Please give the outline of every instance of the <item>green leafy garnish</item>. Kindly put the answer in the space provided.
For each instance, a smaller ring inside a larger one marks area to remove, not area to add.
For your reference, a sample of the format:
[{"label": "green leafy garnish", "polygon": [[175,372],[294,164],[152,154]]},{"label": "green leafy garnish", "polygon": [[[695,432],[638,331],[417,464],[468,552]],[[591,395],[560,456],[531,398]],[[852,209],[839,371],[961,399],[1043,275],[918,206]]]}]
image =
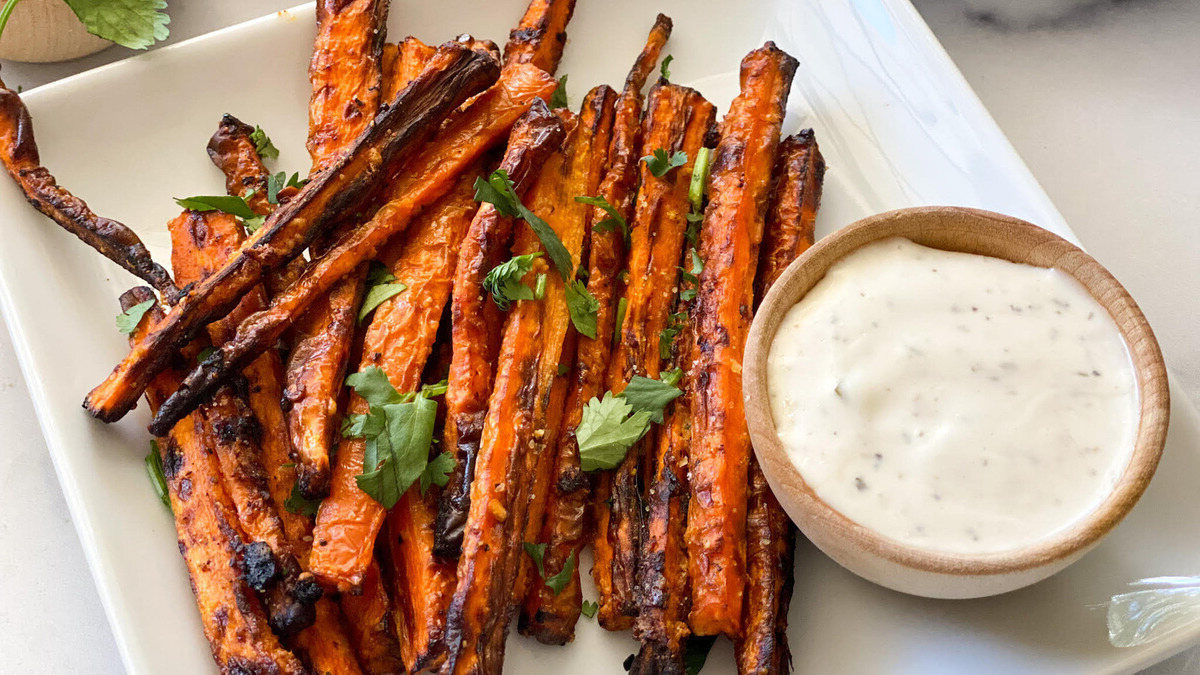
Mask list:
[{"label": "green leafy garnish", "polygon": [[632,405],[623,397],[615,396],[610,392],[605,392],[603,399],[592,398],[583,410],[581,421],[576,430],[581,466],[584,471],[615,468],[622,461],[628,449],[642,437],[649,428],[651,413],[647,411],[635,411]]},{"label": "green leafy garnish", "polygon": [[152,485],[158,497],[168,510],[172,510],[167,484],[162,462],[160,448],[156,440],[150,440],[151,449],[145,458],[145,466]]},{"label": "green leafy garnish", "polygon": [[708,655],[718,636],[694,636],[688,637],[684,658],[685,675],[698,675],[705,664]]},{"label": "green leafy garnish", "polygon": [[430,469],[429,453],[432,446],[437,404],[429,397],[444,393],[444,385],[440,384],[424,388],[419,392],[401,394],[394,389],[381,369],[372,366],[347,377],[346,383],[368,402],[368,413],[348,416],[343,425],[343,436],[364,438],[364,472],[356,477],[358,487],[386,508],[391,508],[409,487],[420,480],[425,488],[444,479],[445,460],[439,457],[434,460],[434,468]]},{"label": "green leafy garnish", "polygon": [[545,580],[546,585],[553,591],[555,595],[559,595],[572,579],[575,567],[575,552],[573,551],[566,560],[562,569],[560,572]]},{"label": "green leafy garnish", "polygon": [[599,309],[599,302],[590,293],[583,282],[578,279],[567,283],[565,287],[565,297],[571,320],[576,329],[580,334],[592,339],[596,339],[597,321],[597,313]]},{"label": "green leafy garnish", "polygon": [[594,618],[598,610],[599,606],[598,602],[585,600],[581,604],[581,614],[588,618]]},{"label": "green leafy garnish", "polygon": [[690,263],[690,267],[687,269],[680,267],[682,281],[690,285],[690,287],[681,290],[679,294],[680,299],[685,302],[691,302],[697,295],[700,282],[699,275],[704,270],[704,265],[695,248],[689,249]]},{"label": "green leafy garnish", "polygon": [[133,306],[121,313],[117,315],[115,320],[118,331],[127,335],[131,334],[136,328],[147,311],[155,304],[156,300],[152,299]]},{"label": "green leafy garnish", "polygon": [[621,339],[623,324],[627,310],[628,304],[627,298],[623,297],[619,299],[615,318],[613,338],[613,343],[619,343]]},{"label": "green leafy garnish", "polygon": [[311,500],[305,497],[299,490],[298,485],[294,484],[289,497],[285,500],[284,505],[287,510],[292,513],[312,517],[316,516],[320,505],[320,500]]},{"label": "green leafy garnish", "polygon": [[397,281],[384,264],[372,261],[367,278],[367,287],[362,304],[359,310],[357,321],[361,324],[366,317],[385,301],[407,289],[407,284]]},{"label": "green leafy garnish", "polygon": [[167,7],[165,0],[64,0],[87,30],[92,34],[132,49],[145,49],[158,41],[166,39],[169,34],[168,24],[171,19],[161,11]]},{"label": "green leafy garnish", "polygon": [[502,310],[507,310],[512,302],[519,300],[530,300],[535,299],[536,291],[525,284],[521,281],[532,269],[534,259],[541,256],[540,252],[535,253],[515,256],[509,260],[494,267],[487,275],[483,283],[484,289],[490,293],[496,305]]},{"label": "green leafy garnish", "polygon": [[244,196],[220,195],[195,196],[184,198],[175,198],[176,203],[183,208],[199,212],[216,211],[224,212],[239,218],[248,231],[254,233],[265,221],[265,217],[258,214],[249,206],[248,199],[254,194],[252,190]]},{"label": "green leafy garnish", "polygon": [[551,109],[560,108],[567,108],[569,105],[566,89],[568,75],[565,74],[558,79],[558,84],[550,98],[549,105]]},{"label": "green leafy garnish", "polygon": [[671,350],[674,340],[685,326],[688,319],[687,312],[679,312],[669,315],[668,320],[668,325],[660,332],[659,341],[659,348],[660,358],[664,360],[669,359],[671,355]]},{"label": "green leafy garnish", "polygon": [[449,482],[449,475],[457,464],[454,455],[448,451],[440,454],[430,460],[420,477],[420,489],[422,493],[426,492],[431,484],[443,487]]},{"label": "green leafy garnish", "polygon": [[711,164],[712,150],[706,147],[698,149],[689,187],[688,195],[693,214],[702,214],[703,208],[703,201],[706,191],[709,172]]},{"label": "green leafy garnish", "polygon": [[575,201],[603,209],[609,215],[593,226],[593,230],[597,232],[610,231],[619,231],[622,235],[624,243],[628,246],[630,236],[627,221],[604,197],[575,196]]},{"label": "green leafy garnish", "polygon": [[561,363],[557,364],[557,375],[560,377],[565,376],[569,371],[568,365]]},{"label": "green leafy garnish", "polygon": [[536,544],[528,542],[523,542],[524,551],[531,557],[537,569],[539,577],[544,577],[544,554],[547,547],[547,543],[540,543]]},{"label": "green leafy garnish", "polygon": [[670,387],[676,387],[682,378],[683,374],[682,368],[677,367],[675,368],[661,373],[659,379]]},{"label": "green leafy garnish", "polygon": [[307,178],[301,179],[298,172],[293,172],[290,177],[285,172],[281,171],[275,174],[269,175],[267,179],[267,199],[270,204],[277,205],[279,204],[278,194],[285,188],[292,187],[300,190],[308,182]]},{"label": "green leafy garnish", "polygon": [[682,151],[678,151],[669,156],[664,148],[656,148],[652,155],[648,155],[641,158],[645,163],[647,167],[654,176],[660,178],[672,169],[686,164],[688,158],[686,153]]},{"label": "green leafy garnish", "polygon": [[250,139],[254,144],[257,152],[262,159],[276,159],[279,155],[279,151],[266,133],[261,127],[256,125],[254,130],[250,135]]},{"label": "green leafy garnish", "polygon": [[649,413],[651,421],[662,424],[663,420],[663,413],[665,406],[682,394],[681,390],[671,384],[659,379],[652,379],[640,376],[633,376],[628,384],[621,394],[635,411]]},{"label": "green leafy garnish", "polygon": [[673,59],[673,55],[667,55],[663,60],[660,65],[660,73],[661,77],[665,80],[669,80],[670,76],[669,65]]}]

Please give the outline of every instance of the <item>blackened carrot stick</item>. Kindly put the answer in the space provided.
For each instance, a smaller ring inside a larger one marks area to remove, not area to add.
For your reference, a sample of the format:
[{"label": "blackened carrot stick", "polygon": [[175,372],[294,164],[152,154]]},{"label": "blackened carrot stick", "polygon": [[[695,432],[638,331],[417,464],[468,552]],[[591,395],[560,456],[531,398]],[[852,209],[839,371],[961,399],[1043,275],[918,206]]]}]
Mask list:
[{"label": "blackened carrot stick", "polygon": [[[747,531],[747,561],[748,583],[745,602],[743,634],[735,643],[738,672],[743,675],[763,675],[789,672],[791,667],[786,629],[788,609],[793,585],[795,528],[770,489],[756,460],[751,458],[749,470]],[[787,266],[814,243],[814,223],[820,199],[825,165],[811,128],[782,140],[766,222],[762,255],[758,275],[757,304]]]},{"label": "blackened carrot stick", "polygon": [[796,60],[769,43],[742,59],[741,91],[722,122],[721,135],[713,159],[708,189],[709,201],[702,226],[700,255],[704,262],[693,320],[697,349],[692,381],[693,431],[689,462],[691,494],[686,535],[692,591],[690,627],[698,635],[724,634],[735,638],[741,632],[746,576],[746,491],[750,444],[744,416],[741,382],[741,362],[754,302],[754,278],[777,147]]},{"label": "blackened carrot stick", "polygon": [[556,71],[566,42],[566,27],[573,13],[576,0],[531,0],[517,27],[512,30],[504,51],[504,64],[530,63],[551,74]]}]

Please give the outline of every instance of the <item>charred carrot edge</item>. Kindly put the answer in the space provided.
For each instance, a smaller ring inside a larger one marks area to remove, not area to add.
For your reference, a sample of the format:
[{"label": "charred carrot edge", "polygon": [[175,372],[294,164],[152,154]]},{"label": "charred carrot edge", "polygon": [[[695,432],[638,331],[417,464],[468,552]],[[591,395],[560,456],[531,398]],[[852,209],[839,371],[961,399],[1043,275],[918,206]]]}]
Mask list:
[{"label": "charred carrot edge", "polygon": [[[242,552],[249,544],[240,528],[233,504],[223,487],[216,461],[197,435],[198,419],[192,415],[157,440],[176,529],[180,551],[186,564],[204,631],[215,662],[222,672],[233,672],[239,669],[259,672],[306,673],[299,659],[283,647],[270,629],[260,600],[245,581]],[[153,379],[145,394],[152,409],[177,386],[179,375],[172,369],[166,369]],[[154,293],[148,287],[137,287],[121,295],[122,310],[154,298]],[[136,340],[163,312],[155,305],[130,337]]]},{"label": "charred carrot edge", "polygon": [[395,71],[384,79],[385,95],[389,94],[393,96],[405,86],[410,81],[419,75],[436,51],[435,47],[428,45],[416,38],[410,36],[398,45],[398,51]]},{"label": "charred carrot edge", "polygon": [[390,675],[404,672],[397,628],[393,622],[392,604],[385,587],[380,565],[373,560],[365,571],[363,581],[355,592],[341,594],[339,604],[347,620],[346,627],[364,672],[374,675]]},{"label": "charred carrot edge", "polygon": [[[171,420],[187,411],[245,362],[275,344],[292,320],[356,266],[373,257],[381,246],[406,227],[415,213],[450,190],[458,176],[501,139],[518,117],[540,96],[548,96],[555,82],[541,70],[528,66],[506,68],[506,75],[496,86],[474,99],[472,104],[456,112],[442,126],[436,139],[406,163],[405,169],[389,188],[394,198],[382,207],[372,219],[341,239],[336,246],[311,264],[300,278],[284,293],[275,297],[270,308],[252,317],[240,327],[237,338],[224,346],[215,358],[189,373],[179,391],[165,403],[153,423],[155,427],[169,425]],[[432,70],[447,47],[443,46],[430,64]]]},{"label": "charred carrot edge", "polygon": [[[738,672],[744,675],[790,672],[791,667],[786,628],[794,571],[793,565],[795,529],[770,489],[756,460],[751,457],[749,470],[747,528],[747,563],[748,579],[742,636],[734,643]],[[774,175],[774,184],[766,221],[756,297],[758,303],[787,266],[814,243],[814,223],[820,199],[825,165],[811,128],[782,140]]]},{"label": "charred carrot edge", "polygon": [[[660,13],[649,33],[647,42],[627,77],[624,90],[617,100],[609,167],[600,188],[600,195],[613,205],[627,222],[632,221],[639,173],[639,151],[641,143],[642,88],[653,69],[671,32],[672,21]],[[615,609],[613,581],[613,549],[608,539],[612,472],[603,472],[594,478],[590,511],[594,534],[592,538],[594,557],[592,576],[598,591],[600,608],[597,619],[608,630],[622,630],[630,626],[629,618]],[[573,432],[582,416],[582,408],[592,396],[598,396],[605,388],[611,353],[610,342],[585,343],[580,356],[580,373],[576,376],[583,381],[577,397],[570,405],[564,421],[565,428],[571,430],[563,439],[574,447],[564,452],[578,454]],[[623,240],[614,235],[593,241],[612,241],[619,245],[614,259],[604,259],[612,271],[602,277],[593,270],[589,279],[589,291],[593,281],[610,286],[610,306],[608,321],[614,322],[616,304],[623,291],[619,277],[626,254]],[[611,334],[611,323],[607,332],[597,331],[598,336]],[[593,213],[593,219],[606,217],[601,213]]]},{"label": "charred carrot edge", "polygon": [[[615,94],[609,87],[596,87],[586,95],[579,116],[562,109],[555,111],[564,121],[564,126],[573,127],[560,174],[553,176],[543,173],[531,194],[530,207],[536,213],[550,214],[547,219],[573,257],[573,269],[585,263],[590,207],[574,200],[577,196],[594,194],[601,179],[610,137]],[[537,394],[534,443],[527,454],[525,472],[530,483],[524,534],[520,542],[540,542],[549,494],[549,483],[555,467],[554,450],[566,395],[566,379],[558,374],[560,366],[570,369],[574,361],[577,338],[566,302],[564,282],[559,275],[548,275],[543,303],[543,340],[537,375]],[[514,596],[515,603],[523,604],[528,589],[544,586],[530,557],[522,554]],[[566,560],[542,569],[547,578],[561,571]]]},{"label": "charred carrot edge", "polygon": [[[646,524],[639,554],[637,596],[639,608],[634,627],[634,636],[643,644],[630,669],[635,675],[668,674],[683,675],[685,639],[691,633],[686,622],[690,602],[687,555],[684,533],[690,497],[687,472],[689,445],[691,441],[691,407],[686,379],[678,385],[686,392],[671,404],[656,446],[646,493]],[[672,343],[673,365],[686,373],[691,370],[693,337],[686,323]],[[680,299],[676,308],[680,311],[688,311],[691,304]]]},{"label": "charred carrot edge", "polygon": [[[263,581],[270,624],[277,633],[291,635],[309,626],[313,620],[312,604],[321,596],[312,575],[300,571],[298,551],[286,534],[278,506],[272,498],[261,443],[263,429],[250,408],[246,396],[251,384],[243,377],[237,392],[231,387],[223,387],[197,411],[197,434],[217,458],[226,491],[232,500],[242,529],[253,541],[266,543],[283,578],[278,583]],[[172,239],[172,261],[177,278],[188,284],[199,282],[230,253],[238,250],[241,228],[230,215],[215,211],[203,213],[186,211],[167,225]],[[208,327],[210,335],[215,344],[226,338],[229,328],[220,321]],[[241,305],[263,301],[262,297],[248,295]]]},{"label": "charred carrot edge", "polygon": [[19,95],[0,82],[0,160],[11,177],[33,207],[112,261],[157,289],[167,299],[174,300],[178,291],[167,271],[153,260],[149,252],[135,233],[122,223],[94,214],[86,203],[58,184],[46,168],[41,166],[30,114]]},{"label": "charred carrot edge", "polygon": [[[655,378],[661,373],[660,334],[666,328],[673,303],[687,226],[688,189],[696,155],[715,120],[715,108],[694,90],[660,81],[649,93],[641,155],[649,155],[660,147],[670,155],[680,151],[687,154],[687,164],[656,178],[643,163],[634,217],[630,225],[631,246],[628,262],[629,281],[625,290],[626,312],[609,371],[609,390],[619,394],[633,375]],[[637,613],[637,561],[644,514],[640,489],[645,450],[653,448],[658,429],[654,429],[630,450],[612,475],[607,536],[611,554],[611,594],[601,598],[601,611],[606,622],[627,626]]]},{"label": "charred carrot edge", "polygon": [[555,72],[561,59],[567,36],[566,27],[572,16],[576,0],[531,0],[519,23],[510,33],[509,40],[504,49],[504,64],[530,63],[551,74]]},{"label": "charred carrot edge", "polygon": [[[350,356],[357,309],[361,303],[367,269],[364,264],[335,284],[328,294],[318,300],[296,321],[292,334],[292,349],[285,368],[285,388],[289,401],[287,421],[298,458],[299,489],[307,498],[323,498],[329,490],[329,451],[334,447],[341,416],[338,400]],[[307,144],[316,173],[345,151],[378,112],[383,88],[381,60],[389,0],[322,0],[317,7],[317,31],[309,71],[312,92],[309,109],[309,130]],[[329,237],[321,237],[310,247],[315,256],[325,251]]]},{"label": "charred carrot edge", "polygon": [[319,170],[348,148],[374,118],[380,103],[382,89],[381,60],[390,0],[319,0],[316,11],[317,29],[309,70],[312,92],[309,105],[309,130],[306,144],[315,170]]},{"label": "charred carrot edge", "polygon": [[689,461],[691,494],[686,535],[693,598],[689,622],[694,634],[737,636],[740,632],[746,577],[746,491],[750,444],[744,416],[741,383],[741,362],[754,301],[754,279],[773,167],[786,103],[797,61],[768,42],[741,61],[741,90],[723,121],[720,139],[712,163],[708,189],[709,201],[702,226],[700,254],[705,266],[701,275],[696,307],[692,317],[697,352],[693,372],[693,434]]},{"label": "charred carrot edge", "polygon": [[[239,254],[203,283],[194,286],[138,344],[102,383],[90,392],[84,404],[91,414],[104,421],[113,422],[131,409],[153,375],[164,367],[173,353],[199,328],[231,309],[245,292],[260,282],[267,271],[279,267],[299,254],[316,233],[323,231],[336,216],[364,198],[389,175],[394,165],[437,129],[446,114],[496,79],[499,70],[490,58],[452,42],[441,47],[430,68],[397,97],[395,104],[384,110],[354,144],[352,149],[311,180],[292,201],[272,213]],[[182,402],[177,397],[174,404],[165,403],[158,413],[164,418],[153,426],[160,432],[170,428],[167,418],[179,419],[187,411],[171,410]],[[193,408],[199,399],[189,402]]]},{"label": "charred carrot edge", "polygon": [[[532,477],[527,473],[526,456],[535,439],[536,423],[542,418],[546,394],[538,391],[539,364],[544,340],[544,310],[556,289],[561,296],[563,286],[553,290],[548,282],[543,300],[518,301],[508,313],[499,352],[495,379],[480,440],[458,568],[458,582],[446,621],[447,658],[442,673],[480,672],[498,673],[502,666],[505,636],[515,608],[513,598],[521,565],[522,545]],[[538,177],[525,200],[535,209],[539,203],[539,190],[558,192],[566,156],[557,147],[537,168]],[[526,224],[516,231],[512,252],[518,256],[540,250],[540,243]],[[564,230],[562,219],[547,213],[547,222],[558,233],[577,260],[583,232],[573,236]],[[559,117],[539,105],[537,124],[559,130],[540,137],[564,144]],[[543,258],[536,258],[526,282],[532,284],[538,274],[554,274]],[[515,154],[513,142],[504,163],[510,163]]]},{"label": "charred carrot edge", "polygon": [[[574,432],[582,406],[578,401],[591,369],[605,362],[611,340],[614,309],[613,293],[623,247],[622,233],[612,230],[595,231],[591,225],[608,216],[601,209],[598,215],[587,208],[585,227],[590,240],[588,288],[599,304],[596,322],[597,340],[572,333],[577,341],[577,358],[589,358],[588,364],[574,365],[564,358],[560,362],[570,375],[555,379],[555,385],[565,389],[558,423],[548,415],[543,451],[545,467],[534,489],[535,502],[531,509],[526,541],[547,543],[542,565],[547,576],[560,573],[569,558],[575,560],[574,572],[566,587],[556,594],[544,584],[534,582],[525,596],[519,629],[549,644],[563,644],[572,639],[582,600],[579,578],[578,555],[582,547],[586,493],[586,480],[580,468]],[[580,194],[590,196],[600,194],[600,184],[606,173],[612,141],[616,93],[603,84],[588,93],[581,110],[581,128],[591,136],[589,154]],[[537,503],[545,499],[544,516],[536,515]],[[537,520],[545,520],[540,531],[532,529]],[[572,419],[564,419],[569,409],[576,416]],[[597,362],[597,351],[604,352]]]}]

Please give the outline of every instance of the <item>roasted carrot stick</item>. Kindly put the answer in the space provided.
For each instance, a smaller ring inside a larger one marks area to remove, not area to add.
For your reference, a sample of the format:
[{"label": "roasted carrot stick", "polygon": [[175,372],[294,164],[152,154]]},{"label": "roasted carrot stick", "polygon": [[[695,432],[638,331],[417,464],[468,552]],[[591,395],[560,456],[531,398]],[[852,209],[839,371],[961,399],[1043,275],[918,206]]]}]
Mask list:
[{"label": "roasted carrot stick", "polygon": [[693,430],[689,461],[691,494],[686,535],[693,600],[689,623],[695,634],[737,636],[740,631],[746,579],[745,545],[747,468],[750,446],[744,416],[741,383],[742,354],[754,302],[754,277],[780,131],[796,61],[770,42],[746,56],[741,65],[741,93],[736,97],[722,123],[721,137],[714,155],[708,190],[709,200],[702,227],[700,253],[704,266],[692,319],[697,351],[692,380]]},{"label": "roasted carrot stick", "polygon": [[[686,393],[670,404],[655,450],[646,492],[646,524],[640,550],[637,585],[638,613],[634,626],[634,635],[643,644],[630,669],[636,675],[666,674],[681,675],[684,671],[684,641],[690,633],[687,623],[687,614],[690,603],[686,544],[684,538],[690,496],[687,477],[688,449],[691,439],[691,402],[687,392],[686,374],[679,385]],[[686,373],[691,369],[694,341],[689,325],[685,322],[671,345],[673,366]],[[682,312],[689,311],[693,303],[680,299],[676,309]]]},{"label": "roasted carrot stick", "polygon": [[[747,529],[747,561],[748,583],[745,602],[743,634],[735,643],[738,672],[744,675],[783,673],[790,671],[790,654],[786,633],[788,609],[793,584],[795,529],[771,491],[756,460],[751,458],[749,468]],[[764,248],[758,274],[757,303],[789,264],[813,244],[816,212],[819,204],[825,164],[810,128],[781,141],[764,233]]]},{"label": "roasted carrot stick", "polygon": [[[382,88],[381,58],[389,0],[324,0],[317,5],[317,32],[309,70],[311,89],[308,141],[313,173],[320,171],[345,152],[375,116],[380,105]],[[337,282],[326,296],[319,298],[296,322],[292,334],[292,350],[286,365],[285,380],[289,403],[287,419],[297,453],[301,492],[308,498],[322,498],[329,490],[329,452],[334,445],[341,416],[338,400],[350,354],[356,314],[364,289],[366,265],[360,267]],[[324,253],[332,233],[313,242],[313,254]]]},{"label": "roasted carrot stick", "polygon": [[[194,415],[187,418],[158,440],[158,448],[172,508],[181,553],[187,566],[203,627],[215,661],[221,672],[236,672],[239,667],[257,672],[301,673],[306,672],[299,660],[282,646],[270,629],[259,598],[243,579],[244,569],[240,552],[249,544],[240,528],[234,506],[223,486],[215,458],[207,450],[197,434],[198,418]],[[178,385],[179,375],[172,369],[166,369],[153,379],[146,393],[152,409]],[[155,298],[148,287],[137,287],[121,296],[122,310]],[[135,341],[162,313],[158,307],[152,307],[130,338]]]},{"label": "roasted carrot stick", "polygon": [[[687,155],[685,164],[656,177],[645,162],[641,167],[641,185],[631,226],[631,247],[628,262],[629,279],[624,295],[626,310],[609,372],[609,390],[619,394],[634,375],[657,379],[661,371],[660,336],[667,327],[675,295],[689,212],[688,191],[696,156],[715,121],[715,108],[694,90],[660,81],[649,94],[641,155],[665,151],[669,157],[679,151]],[[611,506],[607,521],[607,537],[611,552],[611,594],[601,596],[601,616],[607,626],[627,627],[637,612],[636,589],[637,561],[643,516],[639,474],[643,465],[642,450],[653,447],[657,430],[653,430],[629,451],[611,478]]]},{"label": "roasted carrot stick", "polygon": [[[638,153],[641,143],[642,88],[657,62],[672,27],[671,20],[660,13],[649,34],[647,42],[627,77],[624,89],[617,101],[609,166],[599,192],[618,212],[626,222],[632,221],[640,165]],[[594,565],[591,574],[599,592],[601,608],[597,618],[603,626],[611,630],[629,628],[628,619],[615,607],[613,578],[613,548],[608,539],[610,521],[611,471],[596,477],[591,511],[595,532],[593,539]],[[578,448],[574,433],[582,415],[582,408],[591,397],[601,395],[606,385],[612,345],[608,340],[584,341],[579,354],[577,379],[580,383],[564,417],[564,445],[559,452],[572,458],[567,462],[578,463]],[[611,335],[616,317],[617,301],[623,290],[618,277],[624,268],[626,253],[623,238],[616,233],[593,233],[593,265],[603,265],[603,271],[592,268],[589,280],[589,291],[596,284],[593,294],[601,303],[596,336]],[[570,616],[579,609],[566,606],[564,600],[556,610],[568,626],[578,619]],[[593,211],[593,221],[598,222],[608,215],[600,211]],[[599,330],[600,319],[607,321],[608,329]],[[572,535],[566,534],[563,541],[570,542]],[[569,502],[564,500],[564,509],[569,509]],[[571,544],[577,551],[580,544]]]},{"label": "roasted carrot stick", "polygon": [[530,63],[551,74],[555,72],[560,61],[567,37],[566,29],[574,10],[575,0],[531,0],[517,27],[512,30],[504,51],[504,64]]},{"label": "roasted carrot stick", "polygon": [[[435,129],[449,111],[497,77],[497,66],[487,56],[450,42],[441,48],[426,73],[410,84],[358,139],[352,150],[311,180],[291,202],[273,212],[236,257],[203,283],[192,288],[130,352],[105,381],[88,395],[85,407],[100,420],[113,421],[132,408],[147,383],[192,333],[234,307],[243,294],[260,282],[267,271],[280,267],[301,252],[313,236],[327,228],[335,216],[364,198],[393,173],[393,168]],[[161,431],[171,425],[165,418],[181,418],[181,411],[168,411],[166,402],[159,412],[165,419],[154,426]],[[204,395],[189,402],[189,411]]]},{"label": "roasted carrot stick", "polygon": [[[579,581],[578,558],[583,539],[586,482],[580,468],[573,431],[578,422],[564,419],[567,410],[575,411],[577,418],[583,404],[578,401],[589,366],[574,366],[560,359],[567,372],[554,383],[564,390],[559,424],[548,414],[541,469],[534,490],[535,501],[531,506],[526,541],[547,543],[543,559],[545,576],[557,575],[571,558],[574,571],[568,585],[557,594],[543,583],[534,582],[524,600],[520,629],[546,643],[563,644],[571,639],[582,600]],[[596,345],[602,345],[605,355],[611,342],[614,307],[613,293],[623,247],[623,236],[618,227],[595,231],[593,226],[608,215],[598,208],[599,216],[587,208],[585,226],[591,238],[588,288],[597,301],[596,339],[577,335],[579,357],[588,355],[592,367],[596,367]],[[591,136],[589,152],[579,154],[584,174],[579,194],[589,196],[600,194],[600,183],[605,177],[612,140],[616,93],[603,84],[589,92],[581,111],[581,131]],[[546,521],[540,531],[532,529],[541,520]],[[539,503],[544,500],[546,504],[539,515]]]},{"label": "roasted carrot stick", "polygon": [[340,606],[347,619],[346,626],[364,672],[374,675],[388,675],[404,672],[397,629],[393,621],[391,601],[386,591],[379,564],[373,560],[367,567],[361,585],[355,592],[343,593],[340,598]]},{"label": "roasted carrot stick", "polygon": [[[556,373],[565,329],[558,305],[565,307],[565,285],[543,256],[535,259],[525,283],[532,285],[541,273],[547,276],[542,300],[517,300],[506,318],[494,385],[483,426],[458,570],[458,582],[447,618],[446,639],[448,654],[443,673],[499,673],[503,664],[504,644],[515,608],[514,590],[519,590],[527,518],[536,461],[527,455],[535,451],[551,394],[553,376],[544,381],[542,372]],[[565,191],[578,135],[576,120],[568,119],[570,126],[562,150],[549,156],[540,168],[539,175],[525,200],[531,210],[539,208],[571,257],[571,271],[577,266],[583,243],[583,210],[567,207]],[[526,223],[516,228],[513,255],[526,255],[542,251],[541,242]]]},{"label": "roasted carrot stick", "polygon": [[121,267],[155,287],[164,297],[173,299],[178,291],[166,270],[152,260],[150,253],[135,233],[122,223],[99,216],[90,210],[86,203],[59,185],[46,168],[41,166],[30,113],[17,93],[9,89],[0,80],[0,161],[32,206]]},{"label": "roasted carrot stick", "polygon": [[[340,239],[336,246],[311,264],[300,278],[284,293],[275,297],[270,308],[249,318],[239,329],[237,338],[223,346],[216,357],[190,373],[177,393],[160,410],[153,425],[162,427],[197,403],[224,378],[276,342],[296,316],[360,263],[375,256],[379,248],[407,225],[418,210],[439,198],[452,188],[457,177],[503,137],[512,124],[540,96],[549,96],[555,82],[542,71],[531,66],[516,66],[505,69],[505,76],[496,85],[451,116],[440,129],[436,139],[404,164],[406,168],[388,190],[394,198],[378,210],[371,220]],[[433,69],[449,46],[443,45],[427,70]],[[408,92],[424,78],[424,73],[404,91]],[[281,210],[285,210],[301,200],[303,190],[296,200]]]}]

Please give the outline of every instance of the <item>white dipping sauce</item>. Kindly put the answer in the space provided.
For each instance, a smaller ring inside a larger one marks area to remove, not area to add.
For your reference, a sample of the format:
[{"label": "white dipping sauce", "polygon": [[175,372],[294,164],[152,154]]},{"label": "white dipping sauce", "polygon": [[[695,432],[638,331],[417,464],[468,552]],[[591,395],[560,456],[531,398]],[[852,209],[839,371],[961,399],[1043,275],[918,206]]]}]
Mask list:
[{"label": "white dipping sauce", "polygon": [[1006,551],[1042,540],[1093,510],[1109,493],[1132,454],[1138,417],[1138,393],[1130,356],[1113,320],[1076,280],[1061,272],[975,255],[930,249],[896,237],[865,246],[833,265],[824,279],[787,313],[770,348],[767,375],[770,402],[779,437],[802,476],[820,498],[852,520],[892,539],[926,549],[967,554]]}]

